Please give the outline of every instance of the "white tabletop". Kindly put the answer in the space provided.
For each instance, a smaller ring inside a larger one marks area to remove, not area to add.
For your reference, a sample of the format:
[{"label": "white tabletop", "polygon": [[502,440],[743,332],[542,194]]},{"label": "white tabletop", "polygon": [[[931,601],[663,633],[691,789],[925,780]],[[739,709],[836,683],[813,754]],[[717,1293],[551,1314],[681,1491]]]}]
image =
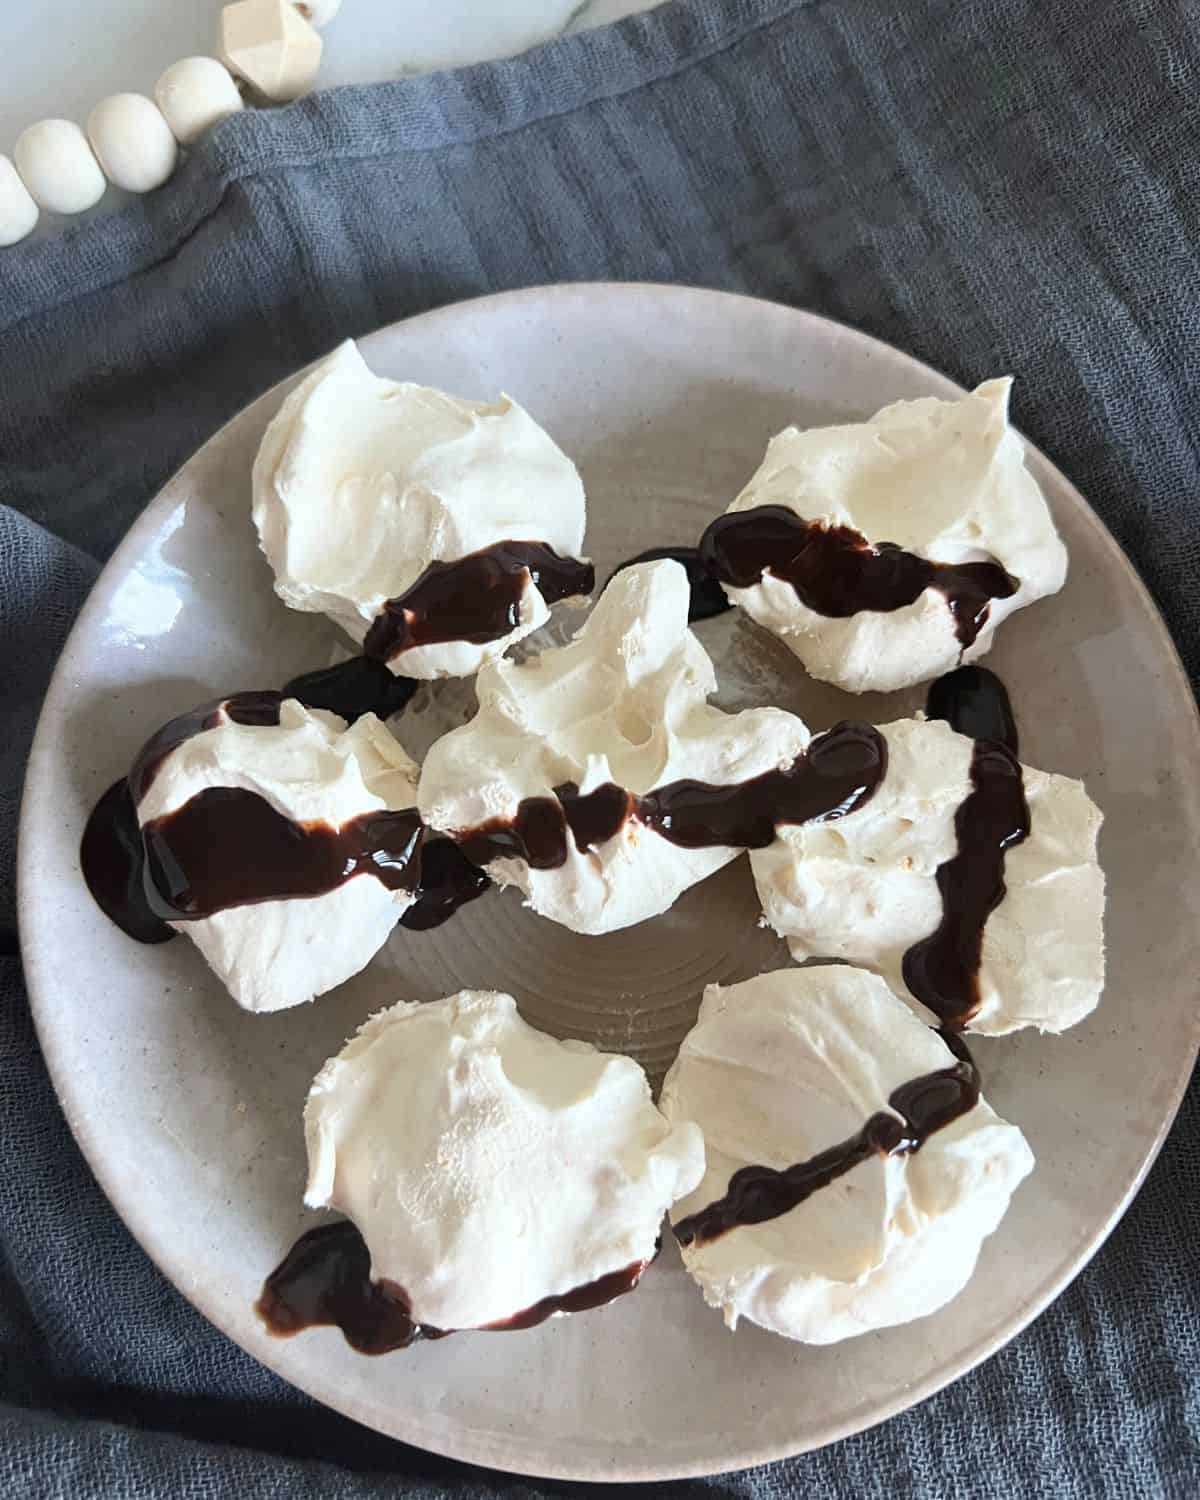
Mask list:
[{"label": "white tabletop", "polygon": [[[64,116],[83,123],[92,106],[107,94],[125,90],[150,94],[158,75],[171,63],[190,54],[214,54],[222,0],[82,0],[0,0],[0,54],[5,58],[4,87],[0,92],[0,150],[10,154],[16,137],[24,126],[46,116]],[[325,47],[318,86],[374,81],[515,54],[565,31],[582,30],[652,6],[656,0],[498,0],[344,0],[338,16],[323,32]]]}]

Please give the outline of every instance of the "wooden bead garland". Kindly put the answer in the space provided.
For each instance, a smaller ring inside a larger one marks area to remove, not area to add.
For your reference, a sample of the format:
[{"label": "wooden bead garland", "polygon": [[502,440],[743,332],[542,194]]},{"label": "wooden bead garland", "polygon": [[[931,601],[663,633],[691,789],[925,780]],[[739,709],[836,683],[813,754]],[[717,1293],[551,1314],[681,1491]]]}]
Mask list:
[{"label": "wooden bead garland", "polygon": [[18,243],[36,227],[40,210],[68,216],[93,208],[104,194],[107,179],[125,192],[146,193],[165,183],[176,167],[180,147],[193,147],[209,129],[243,107],[243,86],[266,102],[285,102],[308,92],[315,83],[323,47],[318,30],[337,15],[342,0],[237,0],[223,8],[220,20],[220,61],[212,57],[190,56],[166,69],[154,87],[154,99],[135,93],[118,93],[99,102],[88,117],[87,134],[73,121],[48,117],[27,127],[16,140],[11,159],[0,154],[0,248]]}]

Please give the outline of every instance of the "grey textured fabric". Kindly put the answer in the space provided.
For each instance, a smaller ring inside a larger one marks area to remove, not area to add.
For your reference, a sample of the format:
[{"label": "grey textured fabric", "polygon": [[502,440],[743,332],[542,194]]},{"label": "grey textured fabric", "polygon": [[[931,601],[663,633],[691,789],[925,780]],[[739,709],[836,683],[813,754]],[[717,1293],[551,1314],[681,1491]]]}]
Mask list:
[{"label": "grey textured fabric", "polygon": [[[155,1271],[113,1214],[80,1158],[54,1100],[30,1025],[12,930],[14,818],[22,762],[51,663],[98,565],[171,469],[249,398],[338,339],[447,301],[518,285],[578,278],[650,278],[717,285],[814,308],[893,341],[968,383],[1002,368],[1020,371],[1018,421],[1087,492],[1156,592],[1193,674],[1200,666],[1199,37],[1194,7],[1165,0],[807,0],[695,0],[552,45],[519,60],[394,85],[340,90],[224,124],[153,199],[0,256],[0,597],[4,686],[0,740],[0,1254],[0,1494],[72,1497],[519,1495],[570,1491],[467,1470],[384,1440],[306,1402],[213,1331]],[[1196,1088],[1137,1203],[1091,1266],[1048,1313],[985,1367],[885,1427],[772,1469],[672,1489],[737,1496],[1188,1496],[1200,1493],[1200,1365],[1195,1248],[1200,1241],[1200,1112]]]}]

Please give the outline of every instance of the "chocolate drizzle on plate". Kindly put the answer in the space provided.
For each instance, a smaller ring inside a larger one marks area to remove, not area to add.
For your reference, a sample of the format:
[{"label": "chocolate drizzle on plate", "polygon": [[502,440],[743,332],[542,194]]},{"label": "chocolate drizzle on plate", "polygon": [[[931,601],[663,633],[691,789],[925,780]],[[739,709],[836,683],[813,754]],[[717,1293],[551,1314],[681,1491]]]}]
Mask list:
[{"label": "chocolate drizzle on plate", "polygon": [[368,712],[383,720],[403,710],[420,684],[416,680],[394,675],[384,663],[364,656],[358,656],[331,667],[316,670],[295,677],[285,685],[282,696],[298,699],[306,708],[330,710],[351,723]]},{"label": "chocolate drizzle on plate", "polygon": [[956,1060],[952,1066],[921,1076],[898,1087],[888,1098],[889,1110],[874,1113],[854,1136],[810,1158],[781,1170],[752,1164],[733,1173],[724,1196],[672,1226],[677,1240],[683,1246],[703,1246],[736,1227],[761,1223],[780,1217],[872,1156],[900,1156],[919,1151],[932,1134],[969,1112],[980,1099],[979,1074],[960,1036],[941,1033]]},{"label": "chocolate drizzle on plate", "polygon": [[267,1278],[255,1309],[271,1333],[286,1338],[313,1326],[337,1326],[350,1345],[363,1354],[376,1355],[406,1347],[419,1338],[442,1336],[439,1330],[423,1328],[412,1320],[410,1303],[403,1289],[390,1283],[371,1281],[370,1255],[362,1236],[349,1220],[318,1226],[300,1237],[277,1268]]},{"label": "chocolate drizzle on plate", "polygon": [[400,925],[411,930],[429,930],[447,921],[459,908],[483,895],[492,884],[488,876],[471,862],[453,841],[427,831],[421,852],[419,883],[416,888],[416,899],[404,912],[400,919]]},{"label": "chocolate drizzle on plate", "polygon": [[887,743],[873,726],[848,720],[817,737],[791,765],[726,787],[685,779],[637,796],[609,782],[583,795],[572,782],[555,788],[553,797],[524,798],[513,817],[492,820],[455,836],[469,859],[478,864],[515,857],[540,870],[560,868],[567,860],[568,832],[582,853],[615,836],[630,818],[682,848],[731,847],[762,848],[771,842],[779,825],[830,821],[850,814],[869,800],[887,772]]},{"label": "chocolate drizzle on plate", "polygon": [[942,903],[942,919],[934,932],[908,949],[902,961],[903,980],[912,994],[938,1017],[944,1028],[961,1029],[970,1023],[980,1004],[979,976],[985,923],[1005,896],[1004,868],[1006,851],[1024,841],[1030,833],[1030,814],[1024,792],[1022,767],[1016,755],[1017,731],[1008,696],[999,678],[984,669],[967,667],[933,684],[928,695],[928,712],[962,733],[982,728],[1000,732],[1005,738],[975,738],[970,767],[971,789],[955,814],[956,854],[935,872]]},{"label": "chocolate drizzle on plate", "polygon": [[1015,755],[1019,752],[1018,732],[1009,696],[1001,678],[985,667],[968,664],[935,680],[927,692],[926,713],[928,718],[945,721],[957,732],[974,739],[995,741],[1005,746]]},{"label": "chocolate drizzle on plate", "polygon": [[958,641],[963,648],[971,646],[986,623],[992,600],[1011,597],[1020,585],[996,561],[956,564],[933,562],[890,543],[872,544],[854,528],[805,520],[786,506],[768,505],[719,515],[703,533],[699,551],[709,574],[728,586],[745,589],[758,584],[767,572],[791,585],[801,602],[812,611],[833,618],[844,618],[862,611],[890,612],[914,603],[925,589],[932,588],[943,594],[953,618]]},{"label": "chocolate drizzle on plate", "polygon": [[161,943],[177,935],[152,909],[146,895],[144,883],[144,847],[128,780],[123,777],[104,793],[89,816],[80,845],[81,870],[90,893],[105,915],[131,938],[146,944]]},{"label": "chocolate drizzle on plate", "polygon": [[684,546],[664,546],[649,549],[619,564],[606,582],[605,587],[622,571],[638,564],[660,560],[673,560],[679,562],[686,570],[690,591],[689,624],[714,617],[732,608],[719,582],[709,571],[698,547]]},{"label": "chocolate drizzle on plate", "polygon": [[520,602],[528,581],[532,581],[548,605],[567,598],[589,594],[594,589],[594,569],[590,563],[561,557],[541,541],[502,541],[452,561],[431,563],[406,592],[386,602],[365,637],[364,654],[383,663],[414,647],[461,641],[482,645],[501,638],[520,625]]},{"label": "chocolate drizzle on plate", "polygon": [[[271,1333],[285,1338],[315,1326],[337,1326],[354,1349],[371,1356],[406,1347],[419,1339],[439,1338],[454,1330],[441,1330],[414,1322],[407,1293],[392,1282],[371,1280],[369,1251],[358,1229],[348,1220],[317,1227],[301,1236],[266,1282],[255,1308]],[[555,1314],[580,1312],[603,1305],[636,1288],[648,1262],[639,1261],[562,1294],[550,1296],[480,1331],[515,1331],[531,1328]]]}]

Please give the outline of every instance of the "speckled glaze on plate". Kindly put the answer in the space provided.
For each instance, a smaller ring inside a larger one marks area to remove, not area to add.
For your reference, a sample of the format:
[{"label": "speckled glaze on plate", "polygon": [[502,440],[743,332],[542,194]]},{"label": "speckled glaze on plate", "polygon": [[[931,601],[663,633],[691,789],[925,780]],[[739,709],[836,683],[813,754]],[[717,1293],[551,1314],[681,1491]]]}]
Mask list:
[{"label": "speckled glaze on plate", "polygon": [[[266,395],[214,437],[149,506],[102,575],[65,649],[44,707],[25,788],[19,857],[22,940],[38,1032],[68,1119],[99,1180],[143,1246],[195,1305],[241,1346],[321,1401],[408,1443],[497,1468],[575,1479],[661,1479],[748,1466],[830,1442],[910,1406],[986,1357],[1036,1315],[1086,1262],[1130,1199],[1174,1115],[1197,1045],[1200,960],[1200,739],[1189,687],[1163,624],[1131,566],[1077,491],[1040,455],[1030,456],[1072,554],[1067,589],[1007,621],[988,660],[1010,684],[1028,763],[1084,778],[1107,816],[1100,849],[1109,880],[1110,984],[1097,1014],[1058,1040],[1027,1034],[977,1045],[989,1101],[1024,1129],[1039,1160],[962,1296],[932,1318],[829,1348],[805,1349],[746,1325],[730,1335],[686,1277],[670,1243],[637,1292],[606,1308],[518,1334],[468,1334],[378,1359],[356,1355],[328,1328],[277,1342],[252,1312],[263,1276],[314,1216],[303,1211],[302,1102],[313,1073],[371,1011],[400,998],[433,998],[464,986],[509,988],[533,1024],[631,1052],[661,1077],[708,981],[731,981],[786,962],[785,948],[763,931],[745,859],[690,892],[663,919],[602,938],[577,937],[524,911],[515,892],[488,895],[438,931],[398,934],[364,974],[307,1008],[266,1016],[240,1013],[186,940],[147,949],[124,938],[92,904],[79,875],[78,840],[90,806],[160,721],[222,690],[271,685],[332,659],[340,637],[328,621],[287,611],[276,599],[249,520],[249,464],[284,389]],[[504,388],[522,402],[579,463],[589,495],[588,545],[602,578],[618,560],[652,545],[691,540],[741,486],[778,428],[862,417],[894,398],[953,394],[949,381],[870,338],[791,309],[724,294],[646,285],[585,285],[526,291],[459,305],[378,332],[361,345],[377,371],[485,398]],[[821,728],[852,711],[880,722],[917,707],[921,692],[854,699],[811,681],[779,644],[731,613],[698,627],[718,663],[725,706],[775,701]],[[394,725],[413,753],[472,708],[469,687],[422,695]]]}]

